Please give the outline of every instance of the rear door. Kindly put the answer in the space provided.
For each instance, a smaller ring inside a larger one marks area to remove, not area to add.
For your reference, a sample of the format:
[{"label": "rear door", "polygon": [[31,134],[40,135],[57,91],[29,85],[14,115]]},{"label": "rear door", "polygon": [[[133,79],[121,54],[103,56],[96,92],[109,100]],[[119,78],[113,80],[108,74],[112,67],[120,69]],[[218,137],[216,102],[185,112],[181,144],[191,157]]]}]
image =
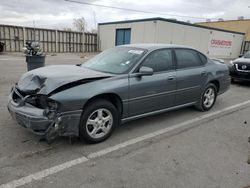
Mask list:
[{"label": "rear door", "polygon": [[141,66],[151,67],[154,71],[153,75],[149,76],[143,76],[141,77],[130,75],[129,82],[129,112],[130,116],[133,116],[150,112],[170,107],[174,105],[175,94],[176,84],[176,75],[175,68],[173,64],[173,53],[171,49],[164,49],[160,50],[157,50],[149,54],[138,68],[138,71]]},{"label": "rear door", "polygon": [[179,49],[175,49],[175,57],[177,65],[176,75],[177,77],[177,85],[176,98],[175,105],[179,105],[197,101],[199,99],[208,75],[206,71],[205,70],[205,66],[204,66],[206,59],[206,58],[203,54],[203,56],[198,52],[194,50],[185,48],[181,48]]}]

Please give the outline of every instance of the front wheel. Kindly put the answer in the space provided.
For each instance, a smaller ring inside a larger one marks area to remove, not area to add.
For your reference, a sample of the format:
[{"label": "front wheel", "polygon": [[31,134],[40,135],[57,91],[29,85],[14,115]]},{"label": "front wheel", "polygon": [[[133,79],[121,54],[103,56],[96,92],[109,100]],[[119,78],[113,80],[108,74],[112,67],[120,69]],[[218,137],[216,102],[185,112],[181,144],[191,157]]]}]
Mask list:
[{"label": "front wheel", "polygon": [[84,109],[80,124],[80,139],[83,141],[90,143],[96,143],[101,142],[110,137],[114,129],[118,123],[119,121],[119,114],[117,110],[113,104],[105,100],[98,99],[98,100],[91,103]]},{"label": "front wheel", "polygon": [[210,110],[213,106],[216,100],[217,96],[217,89],[215,85],[211,83],[207,85],[198,102],[196,106],[197,109],[201,111],[206,111]]}]

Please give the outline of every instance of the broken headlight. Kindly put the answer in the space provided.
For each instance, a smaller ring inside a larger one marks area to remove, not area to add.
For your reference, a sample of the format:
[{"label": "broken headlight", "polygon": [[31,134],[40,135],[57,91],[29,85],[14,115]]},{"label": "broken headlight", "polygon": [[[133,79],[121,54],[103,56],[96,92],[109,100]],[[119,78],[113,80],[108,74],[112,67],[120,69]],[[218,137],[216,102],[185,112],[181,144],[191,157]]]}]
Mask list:
[{"label": "broken headlight", "polygon": [[55,101],[47,98],[45,101],[46,105],[45,111],[44,112],[45,116],[49,119],[54,119],[56,116],[57,115],[58,103]]},{"label": "broken headlight", "polygon": [[51,99],[50,99],[46,96],[42,95],[38,95],[36,98],[36,102],[37,106],[44,109],[57,110],[58,106],[58,103],[55,101]]},{"label": "broken headlight", "polygon": [[46,115],[48,119],[53,119],[55,118],[57,114],[58,104],[56,101],[49,99],[46,100],[47,106],[47,107],[45,111],[45,115]]},{"label": "broken headlight", "polygon": [[35,99],[37,107],[44,109],[48,108],[47,107],[47,97],[43,95],[38,95],[34,97],[37,99]]},{"label": "broken headlight", "polygon": [[58,103],[56,101],[52,100],[48,100],[47,103],[47,104],[49,108],[49,109],[54,110],[56,110],[58,107]]},{"label": "broken headlight", "polygon": [[56,117],[57,113],[55,110],[51,110],[47,109],[44,111],[44,115],[49,119],[54,119]]}]

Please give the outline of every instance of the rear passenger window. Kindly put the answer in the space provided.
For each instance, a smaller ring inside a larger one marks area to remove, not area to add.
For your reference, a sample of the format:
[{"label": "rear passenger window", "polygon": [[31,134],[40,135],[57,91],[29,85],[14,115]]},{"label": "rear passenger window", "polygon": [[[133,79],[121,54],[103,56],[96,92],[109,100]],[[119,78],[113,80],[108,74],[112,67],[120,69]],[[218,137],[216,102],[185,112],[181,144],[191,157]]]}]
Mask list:
[{"label": "rear passenger window", "polygon": [[200,57],[201,61],[203,65],[207,63],[207,57],[204,55],[200,53],[198,53]]},{"label": "rear passenger window", "polygon": [[152,68],[154,71],[155,72],[159,72],[168,70],[173,69],[172,57],[172,53],[171,49],[165,49],[161,50],[158,50],[153,52],[148,55],[142,64],[142,66],[144,66]]},{"label": "rear passenger window", "polygon": [[189,49],[175,49],[176,56],[177,62],[177,66],[179,69],[184,68],[194,67],[199,66],[202,64],[201,61],[200,57],[199,57],[197,52],[193,50]]}]

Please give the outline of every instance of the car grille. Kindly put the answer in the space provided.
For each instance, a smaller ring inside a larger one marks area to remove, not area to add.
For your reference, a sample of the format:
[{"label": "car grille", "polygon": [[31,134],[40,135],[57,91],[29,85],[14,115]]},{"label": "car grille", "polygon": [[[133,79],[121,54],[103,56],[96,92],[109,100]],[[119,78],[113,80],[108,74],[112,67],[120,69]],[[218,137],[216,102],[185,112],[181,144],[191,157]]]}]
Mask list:
[{"label": "car grille", "polygon": [[235,64],[237,71],[244,72],[250,72],[250,64],[240,63],[236,63],[238,64]]},{"label": "car grille", "polygon": [[37,103],[37,101],[36,97],[34,97],[30,95],[28,95],[23,92],[16,87],[14,87],[14,92],[13,90],[12,98],[15,103],[19,104],[25,101],[25,102],[30,104],[34,106],[39,106],[41,105]]},{"label": "car grille", "polygon": [[12,97],[15,102],[18,103],[27,95],[25,94],[16,87],[14,87],[14,89]]}]

